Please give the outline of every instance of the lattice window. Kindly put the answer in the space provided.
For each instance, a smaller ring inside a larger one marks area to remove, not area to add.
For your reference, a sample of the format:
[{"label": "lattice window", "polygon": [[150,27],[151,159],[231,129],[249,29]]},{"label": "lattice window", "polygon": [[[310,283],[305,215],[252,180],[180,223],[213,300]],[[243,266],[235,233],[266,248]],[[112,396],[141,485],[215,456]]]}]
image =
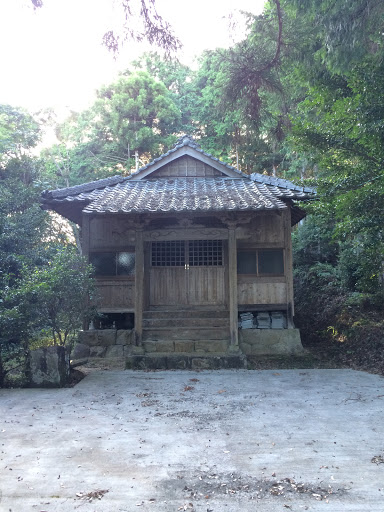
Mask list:
[{"label": "lattice window", "polygon": [[152,266],[158,267],[159,266],[185,266],[185,241],[162,241],[160,242],[152,242]]},{"label": "lattice window", "polygon": [[223,266],[223,257],[222,240],[194,240],[189,242],[189,266]]}]

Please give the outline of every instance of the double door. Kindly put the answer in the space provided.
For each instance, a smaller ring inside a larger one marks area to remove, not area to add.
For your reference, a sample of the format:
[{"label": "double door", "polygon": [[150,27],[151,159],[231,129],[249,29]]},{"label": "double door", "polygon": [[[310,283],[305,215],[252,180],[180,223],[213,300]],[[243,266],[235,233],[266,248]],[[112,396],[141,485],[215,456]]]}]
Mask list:
[{"label": "double door", "polygon": [[150,249],[150,269],[149,298],[150,306],[182,306],[215,305],[220,306],[225,304],[225,273],[223,240],[172,240],[170,241],[152,242]]}]

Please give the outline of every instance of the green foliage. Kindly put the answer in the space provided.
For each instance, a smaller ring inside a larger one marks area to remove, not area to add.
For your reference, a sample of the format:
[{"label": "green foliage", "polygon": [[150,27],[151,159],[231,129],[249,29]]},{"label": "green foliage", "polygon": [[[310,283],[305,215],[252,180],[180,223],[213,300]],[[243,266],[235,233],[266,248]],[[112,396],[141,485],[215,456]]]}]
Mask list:
[{"label": "green foliage", "polygon": [[334,222],[330,215],[310,215],[305,219],[303,223],[296,228],[292,235],[292,240],[296,266],[307,268],[318,263],[325,264],[335,265],[338,258],[338,245],[333,237],[334,229]]},{"label": "green foliage", "polygon": [[4,384],[6,374],[19,364],[20,357],[28,352],[30,346],[40,346],[44,344],[65,345],[71,339],[76,329],[81,328],[83,320],[93,315],[94,307],[88,299],[93,297],[94,289],[93,280],[91,276],[92,269],[74,249],[69,247],[56,252],[47,263],[41,266],[24,266],[17,281],[9,279],[9,284],[4,277],[0,293],[0,330],[1,334],[0,345],[0,386]]},{"label": "green foliage", "polygon": [[20,375],[25,375],[30,340],[39,338],[49,327],[54,343],[65,344],[74,328],[81,326],[81,319],[90,310],[86,298],[92,289],[92,281],[89,276],[90,269],[71,247],[59,249],[66,236],[59,235],[51,216],[40,208],[39,199],[41,190],[40,179],[40,162],[30,154],[30,150],[40,137],[38,126],[28,114],[8,106],[0,106],[1,151],[0,156],[0,387],[4,385],[8,377],[18,368]]},{"label": "green foliage", "polygon": [[169,149],[176,140],[174,133],[179,128],[180,111],[171,93],[164,85],[144,71],[140,71],[134,74],[128,71],[114,83],[100,89],[97,94],[97,99],[91,108],[79,114],[73,113],[71,117],[56,130],[61,143],[46,151],[42,155],[46,163],[46,176],[59,186],[67,186],[86,182],[116,174],[129,173],[131,168],[136,165],[135,158],[140,166]]},{"label": "green foliage", "polygon": [[69,335],[81,326],[84,319],[92,314],[93,308],[89,302],[94,292],[93,281],[91,277],[92,269],[86,262],[74,249],[68,248],[60,251],[50,260],[48,264],[31,272],[28,270],[24,275],[21,283],[17,291],[20,295],[18,304],[25,307],[25,316],[27,316],[27,308],[32,307],[33,311],[32,315],[33,319],[32,328],[36,331],[36,324],[50,328],[55,345],[65,345]]},{"label": "green foliage", "polygon": [[132,66],[137,70],[144,70],[153,78],[164,84],[166,88],[170,91],[171,96],[180,113],[180,117],[173,128],[176,133],[185,133],[190,134],[194,133],[195,128],[196,102],[199,95],[195,82],[195,73],[187,66],[182,64],[176,60],[163,59],[158,53],[152,52],[150,53],[144,53],[142,57],[132,63]]},{"label": "green foliage", "polygon": [[9,105],[0,104],[0,166],[3,166],[9,159],[21,157],[29,149],[36,145],[40,138],[40,133],[38,125],[31,115],[19,108],[16,108]]},{"label": "green foliage", "polygon": [[330,68],[339,73],[345,72],[358,63],[368,55],[373,56],[378,61],[382,61],[382,36],[384,25],[384,4],[377,0],[285,0],[283,6],[293,7],[292,11],[297,18],[304,18],[311,24],[312,30],[317,36],[318,42],[315,58],[323,61]]}]

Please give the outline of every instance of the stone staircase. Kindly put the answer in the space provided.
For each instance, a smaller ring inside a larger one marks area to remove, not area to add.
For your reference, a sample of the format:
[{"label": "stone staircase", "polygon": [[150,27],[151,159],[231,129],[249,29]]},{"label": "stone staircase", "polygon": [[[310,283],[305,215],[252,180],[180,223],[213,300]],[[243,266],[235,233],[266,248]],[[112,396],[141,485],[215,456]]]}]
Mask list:
[{"label": "stone staircase", "polygon": [[246,364],[245,357],[238,352],[233,352],[230,345],[229,322],[229,312],[224,310],[217,310],[205,308],[178,310],[166,308],[159,308],[143,312],[143,334],[141,352],[133,355],[127,361],[128,367],[146,369],[207,369],[230,368],[244,368]]}]

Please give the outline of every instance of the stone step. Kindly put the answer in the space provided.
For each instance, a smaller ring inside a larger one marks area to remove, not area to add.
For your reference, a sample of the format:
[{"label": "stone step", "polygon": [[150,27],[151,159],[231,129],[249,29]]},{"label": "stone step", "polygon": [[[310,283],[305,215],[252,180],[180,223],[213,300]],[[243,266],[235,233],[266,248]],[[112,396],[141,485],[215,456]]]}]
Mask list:
[{"label": "stone step", "polygon": [[163,309],[157,310],[149,310],[143,312],[143,318],[146,319],[165,318],[176,319],[193,318],[197,319],[208,318],[229,318],[229,312],[226,310],[204,309],[185,309],[181,310],[179,309],[175,310],[171,309]]},{"label": "stone step", "polygon": [[129,356],[126,360],[126,369],[151,370],[157,369],[164,370],[184,369],[201,370],[209,370],[233,368],[247,368],[247,362],[246,357],[242,354],[216,353],[218,354],[204,355],[179,354],[165,355],[135,355]]},{"label": "stone step", "polygon": [[229,339],[229,328],[215,327],[188,327],[180,326],[172,328],[166,327],[144,328],[143,331],[143,340],[214,340]]},{"label": "stone step", "polygon": [[229,340],[225,339],[187,340],[189,339],[181,340],[160,340],[148,339],[141,343],[146,354],[163,353],[175,353],[196,354],[204,353],[208,354],[213,353],[222,353],[227,351],[229,346]]},{"label": "stone step", "polygon": [[152,318],[148,317],[143,319],[143,327],[152,329],[160,327],[161,328],[170,328],[175,327],[184,329],[185,328],[195,327],[202,328],[209,328],[213,327],[220,328],[229,328],[229,318],[206,317],[198,318],[193,317],[175,318],[174,317],[170,318],[163,317],[161,318]]}]

